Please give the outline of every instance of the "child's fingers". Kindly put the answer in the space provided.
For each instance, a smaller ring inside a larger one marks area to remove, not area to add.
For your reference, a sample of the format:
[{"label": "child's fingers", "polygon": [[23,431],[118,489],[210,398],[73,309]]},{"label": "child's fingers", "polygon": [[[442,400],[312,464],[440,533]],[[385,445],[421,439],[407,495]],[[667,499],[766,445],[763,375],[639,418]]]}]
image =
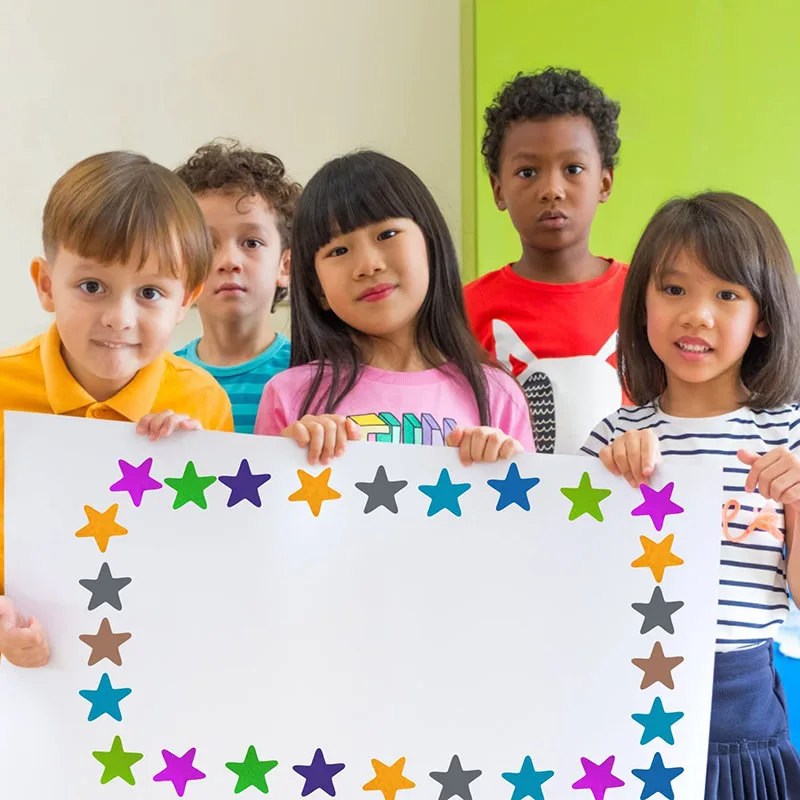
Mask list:
[{"label": "child's fingers", "polygon": [[635,488],[641,484],[643,479],[642,470],[642,440],[640,436],[631,436],[626,444],[626,449],[628,460],[630,467],[630,472],[632,481],[631,485]]},{"label": "child's fingers", "polygon": [[314,466],[318,461],[322,453],[325,442],[325,429],[321,423],[315,419],[310,419],[304,423],[308,433],[308,463]]},{"label": "child's fingers", "polygon": [[352,420],[348,418],[346,422],[346,427],[347,439],[350,441],[360,441],[362,437],[361,427]]},{"label": "child's fingers", "polygon": [[649,478],[654,472],[658,455],[658,440],[654,435],[650,434],[645,436],[642,442],[642,452],[641,456],[642,470],[642,474],[644,478]]},{"label": "child's fingers", "polygon": [[446,445],[452,447],[459,447],[464,436],[464,431],[461,427],[457,426],[446,436]]},{"label": "child's fingers", "polygon": [[606,468],[613,474],[617,476],[622,475],[616,464],[613,452],[613,448],[610,446],[606,446],[601,449],[599,453],[599,458]]},{"label": "child's fingers", "polygon": [[473,463],[472,454],[472,446],[475,433],[473,430],[465,430],[462,435],[459,447],[459,459],[462,465],[467,466],[471,465]]},{"label": "child's fingers", "polygon": [[350,438],[350,432],[347,418],[340,418],[336,420],[336,436],[333,455],[335,457],[340,457],[344,454],[347,442]]},{"label": "child's fingers", "polygon": [[12,601],[7,596],[0,596],[0,633],[15,627],[18,614]]},{"label": "child's fingers", "polygon": [[336,454],[336,449],[341,437],[340,430],[343,426],[341,422],[332,417],[323,417],[320,423],[323,429],[324,433],[319,461],[323,465],[328,465],[330,461]]},{"label": "child's fingers", "polygon": [[632,473],[627,451],[627,446],[623,439],[619,439],[614,442],[612,446],[612,457],[620,475],[632,486],[634,486]]},{"label": "child's fingers", "polygon": [[512,437],[507,437],[500,448],[498,456],[499,460],[507,460],[512,458],[515,456],[523,453],[524,449],[521,443]]},{"label": "child's fingers", "polygon": [[765,469],[773,464],[780,456],[780,450],[774,449],[763,455],[759,456],[751,462],[751,468],[745,482],[745,491],[751,493],[756,491],[760,482],[761,474]]},{"label": "child's fingers", "polygon": [[198,420],[190,418],[186,418],[180,422],[179,427],[183,430],[203,430],[202,423]]},{"label": "child's fingers", "polygon": [[480,437],[475,437],[480,439],[477,448],[474,444],[472,450],[473,461],[478,462],[493,463],[498,460],[500,449],[506,438],[505,434],[499,431],[494,431],[488,432],[482,431]]}]

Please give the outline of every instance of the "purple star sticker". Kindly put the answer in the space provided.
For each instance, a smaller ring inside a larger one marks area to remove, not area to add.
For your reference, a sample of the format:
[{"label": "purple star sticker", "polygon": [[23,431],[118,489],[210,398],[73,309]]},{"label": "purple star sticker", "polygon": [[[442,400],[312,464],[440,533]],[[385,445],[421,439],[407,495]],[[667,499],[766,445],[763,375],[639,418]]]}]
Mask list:
[{"label": "purple star sticker", "polygon": [[653,524],[657,531],[662,530],[666,516],[683,513],[684,509],[671,499],[674,483],[670,482],[660,490],[655,490],[646,484],[641,484],[640,488],[644,501],[631,512],[631,516],[650,516]]},{"label": "purple star sticker", "polygon": [[621,787],[625,785],[623,781],[612,774],[615,756],[610,756],[601,764],[597,764],[586,758],[581,758],[581,764],[585,772],[585,776],[572,785],[572,789],[587,789],[591,790],[594,800],[604,800],[606,791],[611,788]]},{"label": "purple star sticker", "polygon": [[248,460],[243,458],[236,475],[220,475],[218,480],[230,489],[230,495],[227,502],[227,507],[232,507],[245,500],[257,507],[261,507],[260,487],[270,479],[271,475],[265,473],[261,474],[252,474]]},{"label": "purple star sticker", "polygon": [[305,778],[305,783],[301,796],[305,797],[319,788],[333,798],[336,794],[332,778],[345,768],[344,763],[330,764],[326,763],[322,750],[318,747],[310,765],[293,765],[293,770]]},{"label": "purple star sticker", "polygon": [[184,755],[179,757],[167,750],[161,750],[166,765],[165,769],[154,776],[153,780],[157,782],[168,781],[172,783],[178,796],[183,797],[188,782],[205,779],[206,775],[193,766],[193,762],[196,752],[196,748],[191,748]]},{"label": "purple star sticker", "polygon": [[134,505],[139,508],[145,491],[162,489],[162,484],[150,476],[153,460],[152,458],[148,458],[138,466],[134,466],[123,460],[119,460],[118,463],[123,477],[110,487],[111,492],[128,492]]}]

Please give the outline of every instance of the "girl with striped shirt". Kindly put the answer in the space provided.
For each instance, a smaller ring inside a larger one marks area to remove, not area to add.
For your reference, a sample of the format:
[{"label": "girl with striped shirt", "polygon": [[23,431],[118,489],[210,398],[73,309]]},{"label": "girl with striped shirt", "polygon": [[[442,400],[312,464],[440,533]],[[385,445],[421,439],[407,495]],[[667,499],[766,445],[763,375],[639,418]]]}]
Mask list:
[{"label": "girl with striped shirt", "polygon": [[721,472],[720,494],[708,499],[721,509],[721,531],[704,532],[721,538],[721,560],[714,682],[706,791],[707,800],[781,800],[800,798],[800,758],[789,740],[785,696],[772,662],[772,638],[789,611],[787,586],[800,594],[800,543],[795,554],[792,541],[800,538],[800,289],[787,246],[772,219],[754,203],[731,193],[709,193],[668,202],[653,217],[635,250],[622,299],[617,353],[621,382],[637,407],[622,408],[599,424],[582,449],[635,486],[648,481],[662,459],[701,459]]}]

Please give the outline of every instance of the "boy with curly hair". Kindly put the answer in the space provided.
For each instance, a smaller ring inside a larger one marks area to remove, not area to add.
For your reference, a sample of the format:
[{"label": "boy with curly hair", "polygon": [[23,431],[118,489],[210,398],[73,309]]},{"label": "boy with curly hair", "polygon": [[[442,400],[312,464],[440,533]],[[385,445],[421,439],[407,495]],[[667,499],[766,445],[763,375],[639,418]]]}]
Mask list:
[{"label": "boy with curly hair", "polygon": [[234,141],[216,141],[201,147],[176,172],[193,193],[205,217],[214,247],[214,260],[211,274],[197,302],[204,333],[176,353],[203,368],[216,378],[231,398],[236,432],[252,433],[263,388],[269,379],[289,366],[290,344],[288,339],[274,330],[271,314],[276,304],[287,295],[289,280],[291,226],[300,186],[287,176],[283,163],[277,156],[244,148]]},{"label": "boy with curly hair", "polygon": [[498,210],[508,211],[521,240],[521,258],[470,283],[465,290],[467,312],[478,341],[518,378],[529,401],[538,452],[576,453],[592,428],[593,419],[620,405],[621,391],[615,371],[615,349],[619,307],[628,265],[593,255],[588,248],[591,228],[598,205],[610,199],[620,142],[617,131],[620,107],[578,71],[551,67],[534,74],[520,74],[503,86],[485,113],[486,128],[481,147]]}]

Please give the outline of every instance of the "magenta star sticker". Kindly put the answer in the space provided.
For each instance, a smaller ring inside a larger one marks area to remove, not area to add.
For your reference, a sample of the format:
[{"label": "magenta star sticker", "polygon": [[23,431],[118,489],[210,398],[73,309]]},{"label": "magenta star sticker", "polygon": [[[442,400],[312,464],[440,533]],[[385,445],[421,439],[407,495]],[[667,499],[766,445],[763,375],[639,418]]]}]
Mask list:
[{"label": "magenta star sticker", "polygon": [[111,492],[128,492],[134,505],[139,508],[144,492],[162,488],[162,484],[150,476],[153,461],[152,457],[147,459],[136,467],[123,460],[119,460],[118,463],[123,477],[110,487]]},{"label": "magenta star sticker", "polygon": [[179,757],[167,750],[161,750],[166,765],[165,769],[154,776],[153,780],[157,782],[168,781],[172,783],[178,796],[183,797],[188,782],[205,779],[206,775],[195,767],[193,763],[197,748],[192,748],[183,755]]},{"label": "magenta star sticker", "polygon": [[617,788],[625,785],[623,781],[612,774],[615,756],[609,756],[603,763],[598,765],[586,758],[581,758],[581,764],[585,773],[584,777],[572,785],[572,789],[587,789],[591,790],[594,800],[604,800],[606,791],[611,788]]},{"label": "magenta star sticker", "polygon": [[683,513],[684,509],[671,499],[674,483],[670,482],[660,490],[655,490],[646,484],[641,484],[640,488],[644,501],[631,512],[631,516],[650,516],[656,530],[661,531],[663,527],[665,518],[670,515]]}]

